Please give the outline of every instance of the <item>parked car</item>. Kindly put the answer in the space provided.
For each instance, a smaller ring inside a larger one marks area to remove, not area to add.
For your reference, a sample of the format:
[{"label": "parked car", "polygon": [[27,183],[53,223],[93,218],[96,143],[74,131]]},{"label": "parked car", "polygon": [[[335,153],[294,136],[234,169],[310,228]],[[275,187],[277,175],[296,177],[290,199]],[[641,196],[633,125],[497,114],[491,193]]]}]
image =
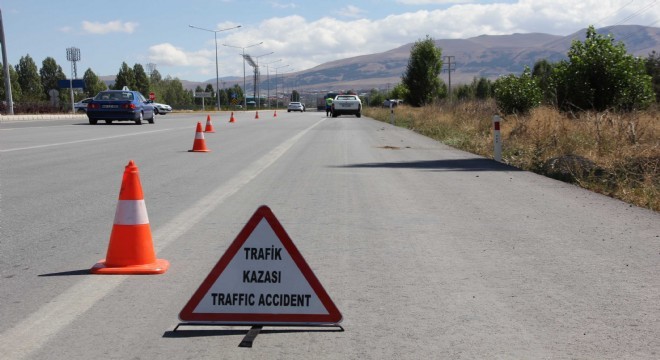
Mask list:
[{"label": "parked car", "polygon": [[287,112],[296,111],[304,112],[305,110],[305,105],[300,102],[291,102],[288,104],[287,111]]},{"label": "parked car", "polygon": [[393,99],[387,99],[383,102],[382,106],[388,108],[389,108],[391,104],[392,107],[396,107],[399,105],[400,101],[401,100]]},{"label": "parked car", "polygon": [[152,102],[154,109],[155,114],[166,115],[166,114],[171,112],[172,110],[171,106],[169,105],[160,103]]},{"label": "parked car", "polygon": [[109,125],[113,120],[122,121],[133,121],[140,126],[143,120],[146,120],[153,124],[155,115],[154,107],[149,99],[148,101],[140,92],[126,89],[122,90],[109,90],[98,93],[88,105],[87,110],[87,115],[90,124],[97,124],[98,120],[104,120]]},{"label": "parked car", "polygon": [[74,103],[74,106],[75,112],[86,112],[88,103],[92,101],[94,99],[92,98],[86,98],[78,102]]}]

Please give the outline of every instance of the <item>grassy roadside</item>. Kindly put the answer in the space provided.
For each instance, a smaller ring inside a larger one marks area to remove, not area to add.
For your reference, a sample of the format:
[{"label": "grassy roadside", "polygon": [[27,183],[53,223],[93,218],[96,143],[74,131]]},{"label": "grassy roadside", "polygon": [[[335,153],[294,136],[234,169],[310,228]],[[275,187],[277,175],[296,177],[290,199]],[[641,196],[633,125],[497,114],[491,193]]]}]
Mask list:
[{"label": "grassy roadside", "polygon": [[[503,148],[503,162],[516,167],[575,184],[587,189],[619,199],[638,206],[660,212],[660,113],[657,106],[649,110],[625,114],[612,112],[569,114],[562,113],[553,108],[545,107],[537,108],[527,115],[514,115],[503,117],[501,129]],[[491,158],[493,150],[492,115],[498,113],[494,101],[467,101],[458,103],[428,106],[420,108],[401,106],[395,109],[395,125],[407,128],[456,148]],[[385,122],[390,122],[390,110],[383,108],[364,108],[364,115]]]}]

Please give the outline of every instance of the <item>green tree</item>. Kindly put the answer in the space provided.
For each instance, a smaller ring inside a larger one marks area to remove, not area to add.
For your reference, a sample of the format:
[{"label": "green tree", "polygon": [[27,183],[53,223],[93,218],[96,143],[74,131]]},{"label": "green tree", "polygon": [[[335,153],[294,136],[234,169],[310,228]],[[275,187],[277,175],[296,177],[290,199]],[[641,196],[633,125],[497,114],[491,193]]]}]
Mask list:
[{"label": "green tree", "polygon": [[28,55],[21,57],[17,66],[16,67],[16,71],[18,75],[18,80],[22,93],[22,101],[39,101],[45,99],[45,94],[41,82],[37,67],[30,55]]},{"label": "green tree", "polygon": [[236,99],[238,101],[237,104],[242,104],[244,95],[243,90],[241,86],[237,84],[235,84],[233,88],[230,89],[232,97],[232,99]]},{"label": "green tree", "polygon": [[652,77],[652,84],[653,90],[655,94],[656,102],[660,102],[660,55],[656,51],[652,51],[649,55],[645,62],[646,71],[648,75]]},{"label": "green tree", "polygon": [[651,83],[651,77],[647,75],[643,60],[638,59],[627,53],[624,43],[615,43],[612,37],[598,34],[592,25],[587,30],[585,42],[574,40],[568,53],[568,60],[560,62],[554,69],[553,74],[558,103],[563,109],[577,109],[581,110],[590,109],[601,111],[611,108],[622,110],[631,110],[647,107],[652,101],[654,96]]},{"label": "green tree", "polygon": [[126,85],[130,90],[136,89],[135,76],[133,70],[124,62],[123,62],[119,71],[116,77],[115,82],[113,89],[117,90],[121,90]]},{"label": "green tree", "polygon": [[[12,94],[12,102],[21,102],[22,93],[20,85],[18,81],[18,74],[12,65],[8,66],[10,78],[11,85],[10,83]],[[5,101],[6,97],[5,88],[4,75],[4,71],[0,71],[0,101]],[[0,68],[2,68],[2,63],[0,63]]]},{"label": "green tree", "polygon": [[532,72],[532,76],[537,82],[542,91],[545,103],[550,104],[555,104],[556,96],[555,90],[552,85],[553,66],[550,62],[545,59],[541,59],[535,63]]},{"label": "green tree", "polygon": [[381,106],[384,101],[386,97],[382,92],[375,88],[372,88],[369,93],[368,98],[368,105],[371,106]]},{"label": "green tree", "polygon": [[486,99],[492,96],[492,84],[490,80],[486,78],[481,77],[476,83],[474,86],[474,93],[476,98],[479,99]]},{"label": "green tree", "polygon": [[219,95],[220,102],[221,106],[225,106],[229,103],[228,99],[227,89],[221,89]]},{"label": "green tree", "polygon": [[48,96],[48,92],[52,89],[57,89],[55,90],[61,91],[58,86],[58,80],[65,80],[66,76],[63,71],[61,67],[56,63],[55,59],[51,57],[47,57],[47,58],[43,60],[41,69],[39,71],[41,84],[44,91],[44,96]]},{"label": "green tree", "polygon": [[300,100],[300,95],[298,91],[296,90],[292,90],[290,97],[290,101],[294,101],[299,102]]},{"label": "green tree", "polygon": [[426,39],[417,41],[412,48],[406,70],[402,77],[402,81],[408,90],[407,96],[405,100],[412,106],[421,106],[432,103],[436,99],[442,94],[442,81],[439,77],[442,69],[442,50],[436,47],[433,39],[427,35]]},{"label": "green tree", "polygon": [[142,65],[136,62],[133,67],[132,72],[133,70],[135,89],[141,93],[146,97],[148,97],[150,90],[150,81]]},{"label": "green tree", "polygon": [[216,106],[216,95],[213,87],[211,83],[207,84],[205,89],[204,92],[208,92],[212,95],[210,96],[212,97],[204,99],[206,100],[206,104],[210,106]]},{"label": "green tree", "polygon": [[170,105],[174,108],[180,109],[193,108],[193,93],[184,89],[180,79],[168,77],[152,85],[152,89],[158,96],[158,102],[166,103]]},{"label": "green tree", "polygon": [[85,83],[85,87],[84,96],[87,97],[95,97],[98,93],[107,89],[107,85],[89,68],[88,68],[83,75],[83,79]]},{"label": "green tree", "polygon": [[156,70],[154,69],[152,73],[150,74],[149,78],[151,83],[157,83],[161,81],[162,81],[162,77],[160,73]]},{"label": "green tree", "polygon": [[532,77],[529,68],[525,67],[524,71],[519,77],[512,74],[498,78],[493,85],[494,89],[495,99],[498,107],[504,114],[524,113],[541,104],[542,97],[542,93],[537,83]]},{"label": "green tree", "polygon": [[474,92],[474,86],[472,85],[466,84],[462,84],[454,88],[453,93],[453,97],[454,97],[459,100],[465,100],[472,99],[475,97]]},{"label": "green tree", "polygon": [[397,99],[402,100],[408,98],[408,90],[405,84],[401,83],[396,84],[389,94],[391,100],[392,99]]}]

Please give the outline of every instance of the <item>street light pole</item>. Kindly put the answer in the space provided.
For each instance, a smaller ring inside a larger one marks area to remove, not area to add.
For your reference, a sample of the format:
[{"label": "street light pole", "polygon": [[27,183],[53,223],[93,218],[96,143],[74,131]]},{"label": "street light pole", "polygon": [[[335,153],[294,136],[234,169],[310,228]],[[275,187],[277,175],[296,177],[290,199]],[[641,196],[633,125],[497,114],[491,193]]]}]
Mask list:
[{"label": "street light pole", "polygon": [[257,95],[255,96],[259,99],[257,102],[257,108],[260,108],[260,90],[261,88],[259,82],[260,82],[259,59],[261,57],[273,54],[275,52],[269,52],[271,53],[264,54],[257,56],[253,57],[256,59],[255,76],[255,86]]},{"label": "street light pole", "polygon": [[279,99],[277,94],[278,86],[277,74],[277,70],[281,68],[287,67],[290,65],[288,64],[286,65],[285,65],[278,67],[275,68],[276,73],[275,77],[276,87],[275,91],[276,103],[276,109],[278,108],[279,104]]},{"label": "street light pole", "polygon": [[229,28],[218,30],[212,30],[191,25],[189,27],[197,29],[214,33],[215,45],[215,50],[216,72],[216,98],[217,110],[220,111],[221,107],[220,103],[219,88],[219,81],[218,60],[218,54],[217,37],[217,33],[220,32],[233,29],[240,28],[241,25]]},{"label": "street light pole", "polygon": [[263,40],[262,42],[257,43],[243,47],[239,46],[230,45],[226,44],[221,44],[224,46],[242,49],[243,65],[244,80],[243,93],[244,102],[243,107],[244,107],[243,111],[247,110],[247,104],[246,87],[246,83],[245,62],[245,49],[248,48],[259,45],[263,44]]},{"label": "street light pole", "polygon": [[264,64],[266,66],[267,70],[267,80],[268,84],[267,93],[267,102],[269,108],[270,106],[270,87],[269,70],[269,65],[283,60],[281,59],[280,59]]}]

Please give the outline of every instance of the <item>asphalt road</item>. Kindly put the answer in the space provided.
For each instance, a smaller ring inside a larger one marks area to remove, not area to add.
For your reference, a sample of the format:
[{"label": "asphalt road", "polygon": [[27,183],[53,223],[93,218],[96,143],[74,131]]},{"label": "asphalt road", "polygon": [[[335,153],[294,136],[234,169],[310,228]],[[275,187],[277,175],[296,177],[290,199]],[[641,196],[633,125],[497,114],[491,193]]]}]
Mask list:
[{"label": "asphalt road", "polygon": [[[366,118],[326,118],[319,112],[294,113],[262,111],[256,120],[253,112],[235,113],[236,123],[228,124],[229,114],[211,114],[216,133],[205,135],[209,153],[191,153],[197,121],[206,121],[206,114],[158,116],[154,125],[112,124],[91,126],[81,119],[0,122],[0,358],[11,359],[455,359],[660,359],[660,218],[659,214],[445,146],[416,134]],[[173,333],[180,311],[258,207],[268,204],[342,314],[344,332],[331,328],[264,327],[250,348],[238,347],[250,327],[189,327]],[[138,165],[157,256],[172,263],[164,275],[90,275],[88,270],[106,254],[124,168],[130,159]]]}]

